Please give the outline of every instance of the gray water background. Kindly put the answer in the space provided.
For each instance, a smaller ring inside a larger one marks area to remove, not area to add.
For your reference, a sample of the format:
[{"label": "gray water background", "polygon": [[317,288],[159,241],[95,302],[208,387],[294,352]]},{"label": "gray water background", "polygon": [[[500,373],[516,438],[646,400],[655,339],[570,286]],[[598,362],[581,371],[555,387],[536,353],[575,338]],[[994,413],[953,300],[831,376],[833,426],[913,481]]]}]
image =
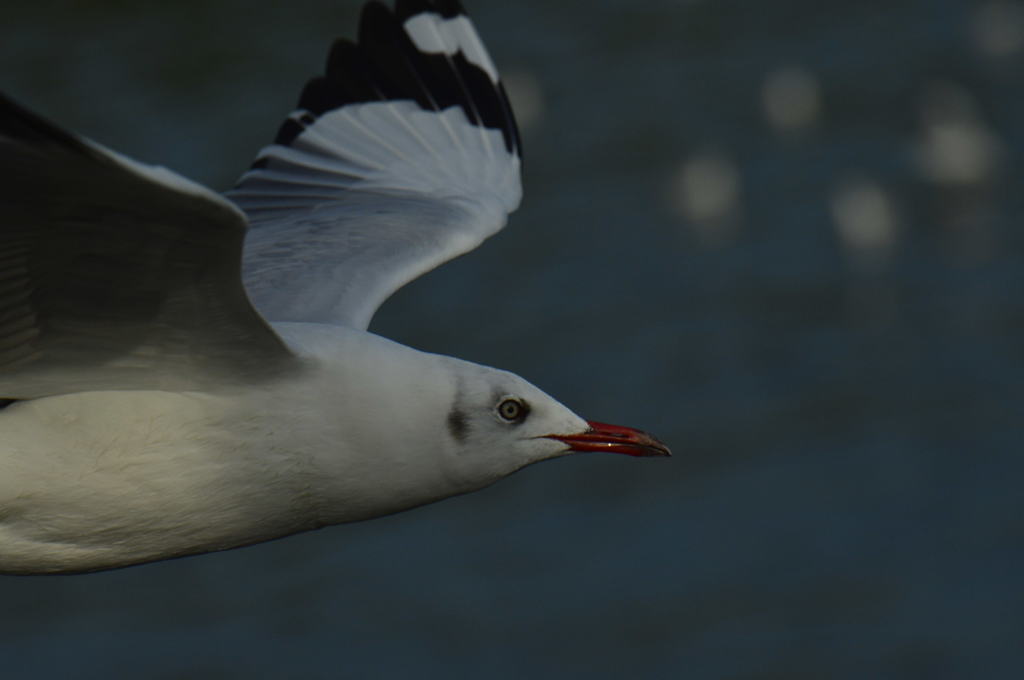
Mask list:
[{"label": "gray water background", "polygon": [[[671,461],[583,455],[534,466],[485,491],[385,519],[338,527],[241,550],[79,577],[0,578],[0,677],[19,678],[945,678],[1017,678],[1024,672],[1024,517],[1021,498],[1024,385],[1024,197],[1019,178],[1024,147],[1024,10],[1019,3],[935,0],[556,2],[476,0],[469,7],[523,114],[526,199],[507,230],[470,255],[406,287],[381,309],[372,329],[410,345],[514,370],[588,417],[649,429],[674,447]],[[127,2],[9,3],[0,26],[0,88],[54,121],[145,162],[162,164],[215,188],[226,189],[272,135],[335,36],[354,34],[358,2]]]}]

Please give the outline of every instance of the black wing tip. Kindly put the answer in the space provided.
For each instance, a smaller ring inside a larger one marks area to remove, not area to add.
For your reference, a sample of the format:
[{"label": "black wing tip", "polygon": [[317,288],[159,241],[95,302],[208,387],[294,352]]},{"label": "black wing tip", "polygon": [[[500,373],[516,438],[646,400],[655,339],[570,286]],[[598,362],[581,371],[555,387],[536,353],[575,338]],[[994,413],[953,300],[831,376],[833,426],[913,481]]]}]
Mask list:
[{"label": "black wing tip", "polygon": [[364,31],[376,29],[379,24],[390,24],[395,22],[395,15],[389,7],[379,0],[372,0],[364,5],[360,15],[358,33],[360,42],[363,42]]},{"label": "black wing tip", "polygon": [[[413,17],[426,13],[438,16],[445,20],[467,15],[459,0],[396,0],[394,10],[379,0],[371,0],[364,5],[360,18],[357,43],[343,38],[334,42],[328,56],[324,75],[310,80],[299,97],[298,108],[317,116],[353,104],[381,101],[412,100],[423,109],[440,111],[453,106],[461,107],[470,123],[501,131],[507,152],[521,156],[521,139],[505,90],[500,82],[494,82],[481,66],[470,62],[460,50],[454,54],[428,53],[418,50],[402,26]],[[275,139],[276,144],[288,146],[315,120],[296,121],[294,116],[284,120]]]},{"label": "black wing tip", "polygon": [[457,0],[438,0],[434,4],[443,18],[454,18],[461,15],[466,16],[467,14],[461,3]]},{"label": "black wing tip", "polygon": [[456,0],[396,0],[395,11],[396,18],[402,23],[414,16],[425,13],[433,13],[438,14],[443,18],[448,19],[468,15],[461,4]]},{"label": "black wing tip", "polygon": [[505,119],[502,129],[509,152],[513,152],[522,159],[523,152],[521,133],[510,102],[505,89],[503,83],[499,81],[497,87],[504,117]]}]

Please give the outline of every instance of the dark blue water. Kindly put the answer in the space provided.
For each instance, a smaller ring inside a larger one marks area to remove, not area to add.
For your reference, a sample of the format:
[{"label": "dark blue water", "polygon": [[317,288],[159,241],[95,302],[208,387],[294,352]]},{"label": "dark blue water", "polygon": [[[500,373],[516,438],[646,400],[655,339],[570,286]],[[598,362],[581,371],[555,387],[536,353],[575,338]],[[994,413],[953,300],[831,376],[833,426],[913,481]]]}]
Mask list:
[{"label": "dark blue water", "polygon": [[[1012,678],[1024,673],[1024,505],[1021,501],[1024,386],[1024,198],[1019,179],[1024,148],[1024,11],[1020,3],[935,0],[559,2],[479,2],[469,6],[524,115],[526,201],[507,230],[475,253],[408,286],[380,311],[373,330],[415,346],[518,371],[587,417],[650,429],[677,452],[668,462],[582,455],[530,468],[486,491],[390,518],[325,530],[243,550],[81,577],[0,578],[0,660],[5,678],[461,677],[718,678]],[[239,2],[144,4],[43,2],[6,9],[0,32],[0,87],[37,111],[140,160],[163,164],[220,189],[227,188],[271,135],[335,35],[353,33],[357,2],[306,1],[273,7]]]}]

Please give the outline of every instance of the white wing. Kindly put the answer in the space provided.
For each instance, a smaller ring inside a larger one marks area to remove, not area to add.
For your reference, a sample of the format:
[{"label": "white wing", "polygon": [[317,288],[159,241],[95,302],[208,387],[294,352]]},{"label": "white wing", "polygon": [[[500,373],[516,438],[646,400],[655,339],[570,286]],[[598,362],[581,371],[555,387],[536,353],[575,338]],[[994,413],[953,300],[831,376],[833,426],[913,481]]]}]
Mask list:
[{"label": "white wing", "polygon": [[240,277],[241,243],[245,228],[244,216],[229,202],[167,169],[145,166],[65,132],[0,95],[0,401],[92,390],[123,389],[200,389],[211,384],[258,380],[293,363],[292,355],[247,300]]},{"label": "white wing", "polygon": [[330,52],[325,76],[311,80],[301,95],[298,108],[282,125],[274,144],[262,150],[252,168],[227,195],[246,212],[252,226],[245,243],[244,280],[254,303],[267,318],[277,321],[316,321],[365,329],[378,306],[399,287],[444,262],[470,250],[499,230],[520,201],[520,145],[517,129],[497,72],[459,3],[399,0],[394,12],[373,1],[362,10],[358,44],[339,40]]}]

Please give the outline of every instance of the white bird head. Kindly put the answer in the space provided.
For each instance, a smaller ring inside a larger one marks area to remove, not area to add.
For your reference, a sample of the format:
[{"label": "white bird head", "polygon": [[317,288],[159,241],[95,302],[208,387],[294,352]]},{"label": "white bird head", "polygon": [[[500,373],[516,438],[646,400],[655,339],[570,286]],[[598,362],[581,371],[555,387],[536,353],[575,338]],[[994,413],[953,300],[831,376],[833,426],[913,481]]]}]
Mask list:
[{"label": "white bird head", "polygon": [[[585,420],[523,378],[509,372],[442,355],[421,352],[375,335],[338,327],[287,323],[274,326],[293,350],[317,362],[320,387],[312,389],[309,381],[296,382],[297,391],[291,396],[287,427],[298,440],[311,431],[321,433],[307,444],[332,491],[328,495],[345,501],[335,521],[348,521],[394,512],[455,495],[481,489],[527,465],[576,452],[608,452],[639,456],[668,456],[670,450],[655,438],[638,430]],[[293,419],[296,413],[314,419],[314,424]]]},{"label": "white bird head", "polygon": [[635,429],[584,420],[553,398],[519,376],[508,372],[447,357],[442,357],[457,384],[443,423],[447,434],[454,443],[459,456],[465,456],[465,471],[478,477],[494,475],[493,481],[529,464],[575,452],[608,452],[639,456],[669,456],[668,448],[652,436]]}]

